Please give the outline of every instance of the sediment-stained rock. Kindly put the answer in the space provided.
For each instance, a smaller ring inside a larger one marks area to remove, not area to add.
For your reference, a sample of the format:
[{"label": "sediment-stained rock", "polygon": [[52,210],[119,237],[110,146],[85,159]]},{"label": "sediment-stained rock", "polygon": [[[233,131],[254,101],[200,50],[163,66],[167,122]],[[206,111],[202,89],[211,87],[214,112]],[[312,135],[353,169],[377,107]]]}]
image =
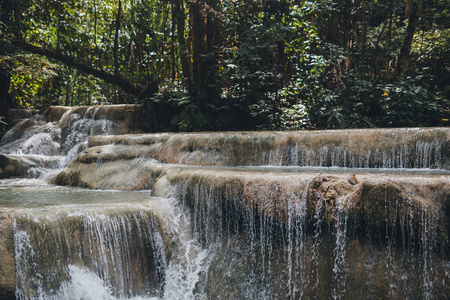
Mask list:
[{"label": "sediment-stained rock", "polygon": [[192,165],[253,166],[264,165],[342,167],[361,168],[415,168],[450,169],[450,128],[408,128],[406,129],[378,129],[310,131],[290,132],[230,132],[169,134],[171,133],[115,136],[96,136],[90,139],[89,147],[108,145],[112,144],[128,146],[136,151],[141,151],[141,156],[152,157],[166,163],[180,163]]},{"label": "sediment-stained rock", "polygon": [[19,295],[27,295],[27,297],[42,297],[42,295],[56,293],[70,278],[68,271],[70,265],[94,271],[109,284],[113,294],[121,299],[130,295],[161,296],[167,257],[165,243],[167,239],[161,216],[162,212],[149,203],[112,203],[108,205],[100,204],[91,204],[81,207],[72,205],[48,207],[44,209],[18,209],[12,215],[17,225],[14,239],[16,248],[16,268],[12,270],[12,281]]},{"label": "sediment-stained rock", "polygon": [[0,179],[9,178],[33,178],[37,177],[43,173],[47,169],[56,169],[61,166],[65,158],[58,156],[52,156],[30,155],[6,155],[0,154]]},{"label": "sediment-stained rock", "polygon": [[15,277],[14,250],[13,225],[13,219],[10,214],[10,211],[0,207],[0,299],[15,299],[15,290],[16,286]]},{"label": "sediment-stained rock", "polygon": [[[94,134],[124,134],[142,131],[142,123],[143,114],[141,105],[115,105],[111,106],[92,106],[68,107],[52,106],[39,113],[26,112],[13,110],[10,117],[25,118],[11,121],[12,127],[2,138],[0,145],[0,178],[17,177],[38,177],[41,173],[38,168],[46,168],[52,161],[59,160],[61,164],[66,165],[80,152],[84,149],[88,138]],[[58,163],[51,168],[61,168]],[[60,156],[67,156],[65,160]]]},{"label": "sediment-stained rock", "polygon": [[[326,169],[304,171],[279,168],[254,168],[184,165],[161,163],[153,158],[163,159],[164,142],[159,141],[133,144],[128,140],[115,145],[98,145],[94,143],[56,177],[56,183],[75,185],[99,189],[141,189],[154,188],[157,195],[170,194],[191,211],[194,230],[200,243],[205,247],[216,245],[217,249],[203,283],[209,298],[219,297],[226,286],[226,295],[232,298],[247,293],[254,296],[297,299],[301,297],[322,299],[341,298],[364,299],[368,292],[372,297],[401,299],[413,295],[424,297],[446,297],[450,292],[450,279],[448,273],[450,222],[450,176],[443,172],[434,174],[402,174],[386,171],[373,173],[364,170]],[[187,153],[180,151],[181,163]],[[143,136],[129,137],[139,139]]]},{"label": "sediment-stained rock", "polygon": [[[170,196],[176,198],[182,208],[190,211],[193,233],[204,249],[213,250],[208,258],[211,264],[197,287],[205,290],[208,298],[220,298],[226,286],[226,298],[258,298],[281,299],[364,299],[368,297],[398,299],[411,298],[446,299],[450,293],[449,261],[450,257],[450,221],[449,128],[428,129],[348,130],[339,131],[232,133],[154,134],[92,137],[84,150],[54,179],[54,183],[98,189],[138,190],[151,189],[154,196]],[[250,167],[268,164],[281,166],[320,166],[312,169],[300,168]],[[383,170],[351,169],[347,167],[376,168]],[[406,171],[415,168],[435,170]],[[321,168],[334,165],[343,168]],[[389,169],[402,168],[401,172]]]},{"label": "sediment-stained rock", "polygon": [[357,226],[363,221],[365,225],[376,224],[397,218],[400,225],[407,221],[402,218],[420,219],[421,209],[440,210],[446,205],[446,199],[450,198],[450,177],[446,175],[406,175],[359,173],[354,175],[358,183],[352,184],[349,180],[349,174],[344,173],[318,174],[314,172],[270,172],[253,169],[204,167],[163,164],[151,159],[140,158],[127,161],[128,154],[124,154],[109,146],[114,157],[106,159],[104,155],[95,159],[84,159],[91,151],[95,151],[97,147],[91,148],[82,154],[55,178],[55,184],[70,185],[99,189],[137,190],[151,188],[155,181],[163,175],[173,186],[182,183],[188,187],[205,186],[219,194],[219,199],[238,199],[241,204],[265,216],[270,216],[284,222],[289,216],[289,203],[307,203],[307,211],[310,216],[314,216],[319,205],[325,209],[325,217],[328,222],[334,222],[337,209],[347,214]]},{"label": "sediment-stained rock", "polygon": [[0,178],[7,178],[11,177],[16,176],[26,177],[27,171],[27,166],[22,165],[19,161],[6,155],[0,155]]}]

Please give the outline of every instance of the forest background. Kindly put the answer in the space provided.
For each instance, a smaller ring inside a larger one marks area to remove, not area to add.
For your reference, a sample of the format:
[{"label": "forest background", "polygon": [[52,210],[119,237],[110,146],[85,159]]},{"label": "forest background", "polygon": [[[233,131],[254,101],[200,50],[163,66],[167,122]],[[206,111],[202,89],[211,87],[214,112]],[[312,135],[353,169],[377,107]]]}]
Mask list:
[{"label": "forest background", "polygon": [[43,108],[52,105],[75,106],[126,103],[141,103],[146,111],[149,131],[238,130],[293,130],[313,128],[336,128],[434,126],[450,125],[450,0],[319,0],[315,1],[251,0],[0,0],[0,123],[9,108]]}]

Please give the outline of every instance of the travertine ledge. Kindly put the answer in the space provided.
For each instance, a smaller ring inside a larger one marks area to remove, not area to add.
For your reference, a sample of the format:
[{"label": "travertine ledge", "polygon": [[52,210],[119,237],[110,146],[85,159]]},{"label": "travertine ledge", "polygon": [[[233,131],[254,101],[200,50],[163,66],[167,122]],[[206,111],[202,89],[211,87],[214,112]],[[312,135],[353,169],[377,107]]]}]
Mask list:
[{"label": "travertine ledge", "polygon": [[450,170],[450,128],[406,128],[404,129],[363,129],[339,130],[283,132],[227,132],[205,133],[184,133],[176,134],[172,133],[106,136],[95,136],[90,139],[89,148],[98,155],[89,154],[90,159],[100,158],[107,159],[114,159],[115,154],[108,151],[110,145],[114,144],[122,155],[135,155],[154,158],[166,163],[179,163],[193,165],[252,166],[267,165],[294,166],[311,166],[361,168],[425,168]]}]

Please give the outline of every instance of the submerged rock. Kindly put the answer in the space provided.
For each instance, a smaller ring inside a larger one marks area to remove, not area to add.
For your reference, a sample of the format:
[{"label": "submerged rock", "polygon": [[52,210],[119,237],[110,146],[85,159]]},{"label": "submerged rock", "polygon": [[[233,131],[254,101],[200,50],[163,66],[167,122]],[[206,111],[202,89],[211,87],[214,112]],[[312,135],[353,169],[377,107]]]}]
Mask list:
[{"label": "submerged rock", "polygon": [[27,171],[28,166],[26,165],[21,164],[20,161],[5,155],[0,155],[0,178],[7,178],[16,176],[25,177],[26,177]]}]

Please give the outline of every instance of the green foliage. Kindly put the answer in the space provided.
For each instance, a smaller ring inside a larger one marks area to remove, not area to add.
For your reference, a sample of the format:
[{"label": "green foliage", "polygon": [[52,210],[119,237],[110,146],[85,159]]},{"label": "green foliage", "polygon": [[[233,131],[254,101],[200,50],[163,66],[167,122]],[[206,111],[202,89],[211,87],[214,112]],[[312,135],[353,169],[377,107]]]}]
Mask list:
[{"label": "green foliage", "polygon": [[197,106],[195,102],[187,91],[183,89],[178,86],[173,86],[169,85],[157,95],[155,101],[166,101],[174,103],[180,113],[178,119],[177,126],[180,131],[189,131],[198,130],[204,128],[208,128],[208,123],[209,121],[206,116],[202,113],[198,111]]},{"label": "green foliage", "polygon": [[390,84],[385,87],[385,99],[382,107],[385,109],[385,123],[392,127],[415,126],[433,126],[435,121],[439,116],[439,112],[441,108],[434,98],[432,93],[425,88],[417,84],[417,82],[411,78],[399,81],[397,84]]},{"label": "green foliage", "polygon": [[296,5],[292,7],[288,1],[246,1],[236,2],[225,2],[224,10],[229,14],[226,20],[229,29],[228,44],[223,50],[224,59],[221,74],[223,85],[223,96],[231,102],[244,107],[248,107],[250,115],[254,117],[259,129],[276,129],[281,127],[282,107],[290,107],[299,101],[297,95],[301,87],[294,81],[298,78],[297,73],[300,69],[298,63],[305,51],[316,37],[308,22],[302,22],[302,8]]},{"label": "green foliage", "polygon": [[297,105],[293,105],[289,108],[284,107],[282,108],[281,123],[280,129],[287,130],[298,130],[308,128],[310,127],[310,123],[308,118],[308,114],[305,105],[295,104]]},{"label": "green foliage", "polygon": [[[146,102],[166,103],[177,110],[176,128],[181,131],[235,129],[272,129],[295,130],[306,128],[329,128],[448,125],[450,117],[449,57],[450,23],[448,16],[450,8],[447,0],[404,1],[400,0],[354,1],[320,0],[316,1],[258,0],[170,1],[138,0],[24,0],[0,2],[0,68],[11,74],[10,95],[17,107],[43,107],[54,104],[71,105]],[[19,51],[13,46],[19,40],[75,58],[89,66],[113,74],[136,85],[147,87],[142,93],[130,95],[92,75],[81,73],[73,67]],[[397,73],[400,50],[406,39],[411,5],[421,2],[423,6],[404,69]]]},{"label": "green foliage", "polygon": [[38,108],[51,105],[57,98],[57,91],[53,88],[52,84],[57,78],[59,66],[51,63],[45,58],[30,54],[19,53],[13,56],[4,55],[0,59],[0,68],[10,70],[11,80],[9,94],[15,101],[17,106],[23,108]]},{"label": "green foliage", "polygon": [[158,102],[168,102],[177,108],[178,113],[176,117],[177,123],[176,123],[178,131],[184,131],[207,130],[213,128],[221,129],[222,128],[231,128],[234,121],[230,116],[230,109],[227,105],[220,106],[220,103],[208,103],[207,106],[209,114],[208,115],[200,111],[198,106],[195,100],[190,93],[178,85],[171,85],[169,84],[158,93],[151,101]]}]

